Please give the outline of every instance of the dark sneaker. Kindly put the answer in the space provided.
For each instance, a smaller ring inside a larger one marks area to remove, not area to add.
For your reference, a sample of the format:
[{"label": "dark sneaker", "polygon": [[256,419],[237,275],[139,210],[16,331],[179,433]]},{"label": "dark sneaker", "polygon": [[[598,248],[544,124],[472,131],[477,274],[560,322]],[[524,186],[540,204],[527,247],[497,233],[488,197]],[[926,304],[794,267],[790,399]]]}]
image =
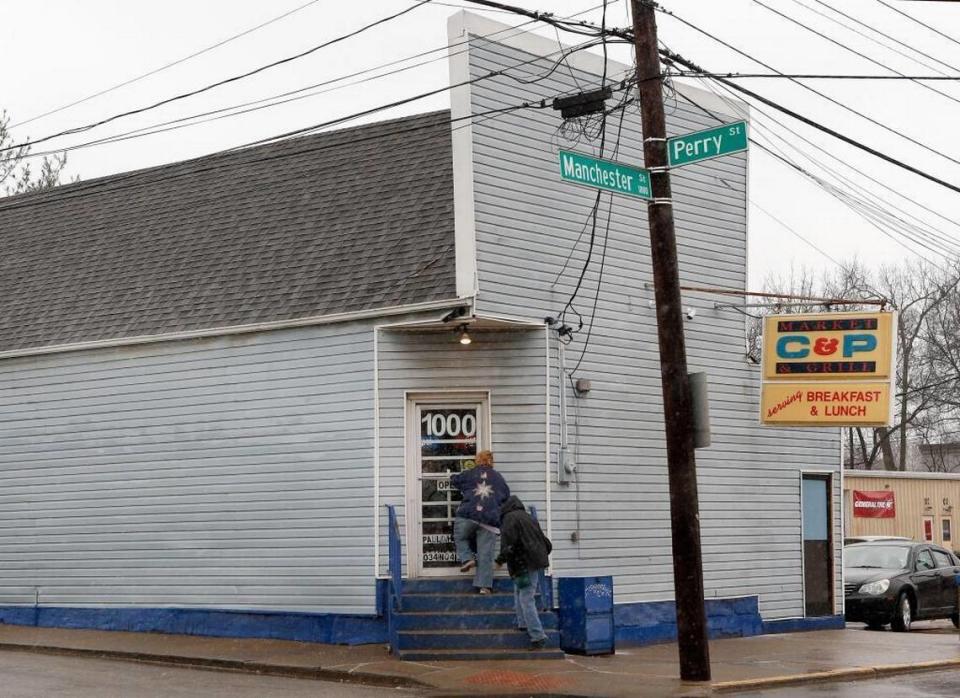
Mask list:
[{"label": "dark sneaker", "polygon": [[473,558],[463,563],[460,567],[460,571],[463,573],[469,572],[476,567],[476,562]]},{"label": "dark sneaker", "polygon": [[515,629],[521,632],[526,633],[528,628],[519,626]]},{"label": "dark sneaker", "polygon": [[529,648],[530,651],[536,651],[544,649],[546,642],[545,638],[544,639],[531,641]]}]

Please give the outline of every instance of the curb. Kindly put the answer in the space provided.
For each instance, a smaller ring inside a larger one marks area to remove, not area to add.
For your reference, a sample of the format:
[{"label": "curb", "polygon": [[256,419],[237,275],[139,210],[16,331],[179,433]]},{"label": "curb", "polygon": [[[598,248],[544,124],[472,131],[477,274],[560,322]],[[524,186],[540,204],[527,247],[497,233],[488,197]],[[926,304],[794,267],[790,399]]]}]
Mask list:
[{"label": "curb", "polygon": [[812,683],[876,679],[881,677],[940,670],[960,667],[960,658],[907,664],[895,664],[833,670],[803,674],[796,674],[754,679],[719,682],[712,684],[711,689],[716,693],[727,693],[737,691],[757,690]]},{"label": "curb", "polygon": [[191,657],[187,656],[79,648],[70,648],[47,645],[26,645],[11,643],[0,643],[0,651],[16,651],[50,655],[87,657],[147,664],[184,667],[203,670],[222,671],[251,674],[389,687],[430,688],[430,685],[413,678],[315,667],[286,666],[248,661]]}]

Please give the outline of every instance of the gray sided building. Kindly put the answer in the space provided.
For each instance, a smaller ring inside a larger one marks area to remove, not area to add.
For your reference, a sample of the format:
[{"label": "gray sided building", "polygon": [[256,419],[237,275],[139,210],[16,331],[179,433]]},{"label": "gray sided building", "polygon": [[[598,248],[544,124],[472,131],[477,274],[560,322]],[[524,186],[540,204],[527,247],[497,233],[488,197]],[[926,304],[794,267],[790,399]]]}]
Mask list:
[{"label": "gray sided building", "polygon": [[[278,637],[334,642],[380,642],[386,637],[390,572],[410,581],[455,573],[449,525],[455,504],[445,476],[488,446],[515,493],[533,507],[554,543],[552,578],[612,576],[618,641],[645,642],[671,637],[672,562],[662,408],[645,206],[640,199],[602,195],[593,255],[575,304],[585,325],[567,344],[544,319],[558,316],[573,292],[589,252],[587,219],[597,192],[560,180],[558,149],[601,154],[589,132],[576,140],[551,108],[519,108],[600,83],[604,70],[599,56],[575,52],[557,70],[558,44],[462,12],[450,20],[451,110],[348,129],[76,184],[0,203],[0,622]],[[713,444],[697,452],[706,589],[716,619],[740,617],[715,632],[747,633],[835,624],[842,613],[840,444],[837,431],[758,427],[759,369],[746,361],[743,315],[721,307],[731,296],[691,290],[684,303],[697,312],[686,328],[690,368],[708,372]],[[739,154],[675,170],[673,179],[682,282],[689,287],[742,290],[747,284],[747,155]],[[677,135],[739,118],[741,105],[680,86],[669,104],[668,128]],[[642,165],[639,115],[630,107],[607,118],[606,158]],[[610,63],[608,81],[627,79],[630,67]],[[559,466],[563,445],[577,464],[572,475]],[[572,389],[576,378],[590,379],[589,393]],[[391,536],[388,510],[397,516],[399,537]],[[464,324],[473,342],[458,342]]]}]

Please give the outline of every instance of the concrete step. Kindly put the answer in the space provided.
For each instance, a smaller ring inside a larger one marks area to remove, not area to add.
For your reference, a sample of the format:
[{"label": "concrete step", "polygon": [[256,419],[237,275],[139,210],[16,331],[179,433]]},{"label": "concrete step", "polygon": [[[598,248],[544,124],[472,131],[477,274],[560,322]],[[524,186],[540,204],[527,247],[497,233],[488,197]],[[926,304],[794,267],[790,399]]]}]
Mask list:
[{"label": "concrete step", "polygon": [[[408,579],[403,581],[403,593],[465,593],[475,591],[472,582],[472,573],[454,577],[447,577]],[[508,578],[495,578],[493,587],[496,592],[513,593],[513,581]]]},{"label": "concrete step", "polygon": [[[405,650],[466,649],[472,650],[501,649],[527,649],[531,643],[526,633],[515,630],[449,630],[427,631],[400,631],[397,635],[397,648],[401,653]],[[554,630],[548,630],[546,644],[548,648],[559,648],[559,633]]]},{"label": "concrete step", "polygon": [[499,611],[512,610],[514,606],[514,598],[512,593],[496,593],[488,595],[482,595],[476,592],[456,593],[407,593],[405,590],[401,598],[403,612],[468,612]]},{"label": "concrete step", "polygon": [[[399,630],[461,630],[474,629],[511,630],[515,628],[517,614],[512,610],[507,611],[433,612],[402,612],[394,616],[395,627]],[[544,629],[558,629],[557,615],[553,612],[539,612]]]},{"label": "concrete step", "polygon": [[401,651],[398,656],[401,660],[410,661],[439,661],[448,660],[452,661],[513,660],[561,660],[565,658],[565,654],[559,649],[546,649],[533,651],[526,649],[497,649],[475,650],[447,649],[445,650],[409,650]]}]

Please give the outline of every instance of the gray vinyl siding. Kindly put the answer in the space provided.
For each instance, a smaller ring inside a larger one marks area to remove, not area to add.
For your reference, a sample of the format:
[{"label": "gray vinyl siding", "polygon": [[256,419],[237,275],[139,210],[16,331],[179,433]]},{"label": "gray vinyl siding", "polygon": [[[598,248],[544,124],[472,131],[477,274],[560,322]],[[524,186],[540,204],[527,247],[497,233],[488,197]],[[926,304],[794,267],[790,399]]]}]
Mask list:
[{"label": "gray vinyl siding", "polygon": [[[406,401],[405,391],[424,393],[436,391],[490,392],[491,446],[496,459],[496,467],[504,476],[514,494],[545,513],[546,497],[545,467],[546,427],[546,351],[544,330],[538,328],[530,330],[506,331],[471,331],[473,344],[461,346],[450,331],[420,333],[382,329],[378,341],[380,421],[380,481],[381,503],[396,505],[402,530],[406,532],[404,413]],[[386,519],[381,522],[381,574],[386,573]],[[409,558],[405,539],[404,562]]]},{"label": "gray vinyl siding", "polygon": [[372,613],[375,609],[373,574],[373,329],[370,322],[0,360],[0,605],[31,604],[98,607],[188,607]]},{"label": "gray vinyl siding", "polygon": [[[655,315],[647,303],[653,298],[646,202],[614,195],[600,297],[588,351],[576,375],[593,380],[592,392],[578,401],[568,390],[570,433],[579,461],[579,483],[553,487],[554,569],[558,575],[614,573],[618,602],[673,598],[669,511]],[[708,372],[714,445],[696,452],[707,597],[759,594],[761,612],[767,619],[804,615],[799,469],[832,470],[836,540],[840,539],[839,433],[835,430],[768,429],[758,427],[758,370],[744,361],[744,315],[714,305],[738,301],[737,297],[684,292],[684,305],[696,308],[696,319],[685,324],[689,370]],[[474,185],[479,286],[477,312],[540,320],[561,310],[573,290],[587,253],[590,228],[583,229],[597,192],[559,179],[558,148],[600,154],[587,138],[576,143],[563,139],[556,111],[527,109],[475,121],[473,128]],[[738,154],[673,171],[672,178],[682,284],[743,290],[746,285],[746,204],[747,154]],[[578,88],[565,65],[545,78],[526,85],[504,76],[479,81],[470,86],[474,113],[575,92]],[[590,320],[605,235],[610,194],[602,195],[593,261],[585,276],[576,307],[584,315],[585,327],[566,350],[568,370],[579,360]],[[634,105],[621,121],[616,113],[608,119],[606,158],[642,165],[640,117]],[[530,60],[530,55],[497,43],[474,41],[471,53],[470,76],[477,77]],[[668,102],[668,130],[673,134],[700,130],[718,124],[679,96]],[[552,65],[552,59],[509,72],[544,75]],[[557,393],[553,385],[553,454],[558,446]],[[837,609],[841,609],[840,550],[836,549]],[[600,76],[578,73],[579,85],[598,85]],[[576,315],[568,311],[566,322],[576,328]]]}]

